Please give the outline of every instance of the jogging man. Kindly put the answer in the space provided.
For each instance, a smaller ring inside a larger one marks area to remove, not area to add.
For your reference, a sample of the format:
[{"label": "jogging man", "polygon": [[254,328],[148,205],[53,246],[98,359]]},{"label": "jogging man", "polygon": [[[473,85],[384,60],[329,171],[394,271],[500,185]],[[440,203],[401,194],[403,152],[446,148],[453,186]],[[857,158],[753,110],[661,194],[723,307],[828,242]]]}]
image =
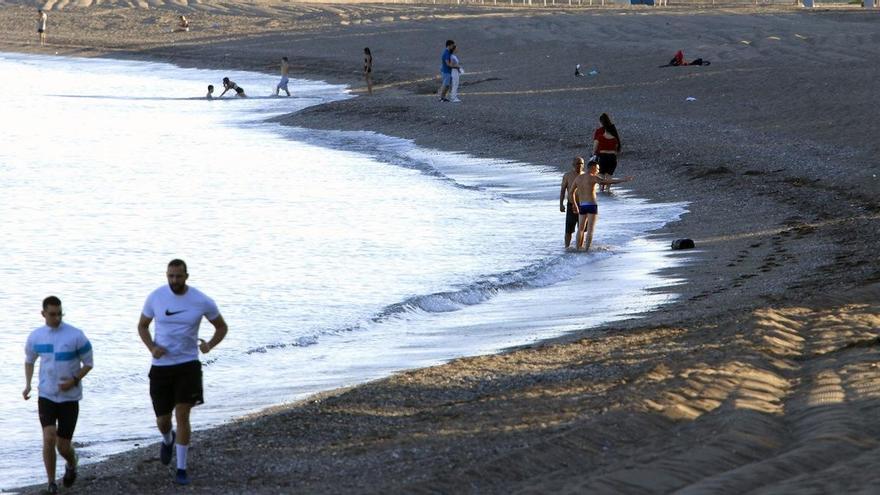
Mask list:
[{"label": "jogging man", "polygon": [[578,224],[578,215],[570,199],[565,205],[563,202],[565,198],[570,198],[572,192],[572,186],[575,179],[579,176],[583,174],[584,160],[579,156],[574,158],[572,165],[573,170],[565,173],[562,179],[559,198],[559,204],[560,212],[566,212],[565,231],[564,241],[566,249],[570,248],[572,236]]},{"label": "jogging man", "polygon": [[[177,458],[176,483],[183,485],[190,484],[187,472],[187,453],[191,435],[190,414],[192,407],[203,403],[202,373],[197,351],[208,353],[223,340],[228,330],[227,325],[213,300],[195,288],[185,284],[188,278],[187,267],[183,260],[175,259],[168,264],[166,273],[168,284],[153,291],[146,299],[138,325],[139,336],[153,357],[150,373],[150,393],[158,427],[162,437],[160,448],[160,461],[167,466],[175,449]],[[207,342],[198,338],[199,328],[203,315],[216,328],[211,339]],[[177,431],[172,430],[172,411],[176,417]],[[149,326],[155,318],[154,336],[150,335]]]},{"label": "jogging man", "polygon": [[63,482],[64,487],[71,487],[77,478],[77,457],[71,441],[77,422],[82,391],[81,381],[93,367],[93,355],[90,342],[82,331],[61,321],[63,316],[60,298],[49,296],[43,300],[41,313],[45,320],[45,325],[33,330],[29,336],[25,348],[25,376],[26,384],[22,394],[25,401],[30,398],[32,377],[36,360],[40,358],[38,405],[39,417],[42,428],[43,444],[42,454],[48,481],[47,493],[53,494],[59,492],[55,481],[56,471],[56,450],[67,462]]}]

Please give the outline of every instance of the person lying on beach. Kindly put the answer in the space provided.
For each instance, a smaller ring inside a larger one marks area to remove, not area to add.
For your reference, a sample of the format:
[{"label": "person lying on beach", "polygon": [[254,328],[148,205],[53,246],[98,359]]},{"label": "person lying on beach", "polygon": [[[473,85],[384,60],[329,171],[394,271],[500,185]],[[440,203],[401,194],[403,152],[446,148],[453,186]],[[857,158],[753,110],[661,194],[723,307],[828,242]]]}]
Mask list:
[{"label": "person lying on beach", "polygon": [[[606,179],[599,176],[599,164],[594,160],[589,161],[586,173],[575,177],[571,186],[571,196],[569,200],[578,216],[578,226],[576,246],[578,250],[588,251],[590,247],[598,214],[598,208],[596,190],[596,186],[600,184],[608,185],[630,181],[635,177],[629,176],[618,179]],[[576,156],[575,161],[583,164],[583,158]]]},{"label": "person lying on beach", "polygon": [[214,86],[212,85],[208,85],[207,89],[207,93],[206,97],[208,100],[212,100],[214,98],[213,96]]},{"label": "person lying on beach", "polygon": [[188,20],[186,19],[184,15],[180,15],[179,18],[179,22],[175,31],[180,32],[188,32],[189,30],[190,25]]},{"label": "person lying on beach", "polygon": [[224,91],[218,96],[221,98],[225,95],[227,91],[231,90],[235,91],[237,96],[242,98],[246,97],[245,91],[234,82],[227,77],[223,77],[223,81]]},{"label": "person lying on beach", "polygon": [[684,59],[684,55],[682,50],[678,50],[668,64],[662,65],[658,67],[662,67],[681,66],[696,65],[701,66],[706,65],[710,65],[711,62],[707,60],[703,60],[702,58],[698,58],[689,63]]}]

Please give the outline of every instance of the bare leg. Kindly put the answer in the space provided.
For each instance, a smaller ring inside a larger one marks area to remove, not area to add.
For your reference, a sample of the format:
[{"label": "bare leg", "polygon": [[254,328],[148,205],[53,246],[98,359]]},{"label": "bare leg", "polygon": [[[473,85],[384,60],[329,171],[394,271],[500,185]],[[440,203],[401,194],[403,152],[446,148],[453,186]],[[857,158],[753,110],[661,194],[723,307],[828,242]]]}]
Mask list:
[{"label": "bare leg", "polygon": [[371,73],[367,72],[365,75],[366,82],[367,84],[368,94],[372,95],[373,92],[372,89]]},{"label": "bare leg", "polygon": [[156,419],[156,423],[159,430],[163,435],[171,431],[172,427],[171,416],[169,413],[168,415],[158,416]]},{"label": "bare leg", "polygon": [[65,439],[57,436],[57,450],[60,455],[67,461],[67,465],[71,466],[75,466],[77,462],[76,463],[75,451],[72,445],[72,441],[69,439]]},{"label": "bare leg", "polygon": [[597,214],[589,214],[585,216],[588,218],[586,228],[586,233],[585,250],[589,250],[591,245],[595,226],[597,219]]},{"label": "bare leg", "polygon": [[583,249],[585,226],[589,215],[583,214],[579,214],[578,221],[578,226],[576,242],[576,247],[578,250]]},{"label": "bare leg", "polygon": [[570,247],[571,243],[572,234],[566,231],[564,239],[565,241],[565,245],[566,249]]},{"label": "bare leg", "polygon": [[190,418],[190,411],[193,406],[190,404],[177,404],[175,407],[175,415],[177,422],[177,432],[176,443],[180,445],[189,445],[191,433]]},{"label": "bare leg", "polygon": [[47,426],[42,429],[43,437],[43,445],[42,452],[44,464],[49,483],[55,482],[56,472],[56,451],[55,453],[57,435],[56,434],[56,426]]}]

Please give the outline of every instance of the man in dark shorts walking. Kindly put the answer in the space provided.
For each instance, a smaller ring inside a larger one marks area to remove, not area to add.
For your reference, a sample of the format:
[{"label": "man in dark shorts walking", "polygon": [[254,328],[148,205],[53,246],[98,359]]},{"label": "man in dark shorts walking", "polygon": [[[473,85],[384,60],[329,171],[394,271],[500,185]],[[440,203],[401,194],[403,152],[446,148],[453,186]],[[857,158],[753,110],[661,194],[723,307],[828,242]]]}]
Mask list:
[{"label": "man in dark shorts walking", "polygon": [[569,200],[565,205],[562,200],[570,197],[572,193],[572,186],[575,179],[579,176],[583,174],[584,162],[583,158],[577,156],[572,163],[572,170],[564,174],[562,181],[560,190],[559,203],[560,212],[566,212],[565,233],[564,241],[566,249],[570,248],[572,236],[578,224],[578,213]]},{"label": "man in dark shorts walking", "polygon": [[[228,330],[227,325],[213,300],[197,289],[186,284],[188,278],[187,267],[183,260],[175,259],[168,264],[166,273],[168,284],[153,291],[148,297],[144,305],[138,326],[139,335],[153,357],[150,373],[150,392],[158,428],[162,436],[160,448],[160,461],[167,466],[176,450],[177,461],[176,482],[182,485],[190,484],[187,470],[187,456],[191,433],[190,414],[192,407],[203,403],[202,374],[198,351],[206,354],[223,340]],[[197,337],[202,317],[206,317],[215,329],[212,338],[207,342]],[[172,411],[176,416],[177,432],[172,429]],[[150,335],[149,326],[155,318],[154,336]]]},{"label": "man in dark shorts walking", "polygon": [[45,320],[45,325],[33,330],[29,336],[25,348],[25,373],[26,385],[22,394],[25,401],[30,398],[32,377],[36,360],[40,357],[38,410],[43,436],[43,459],[48,479],[47,493],[58,493],[58,488],[55,480],[56,472],[57,451],[67,462],[63,482],[65,487],[73,486],[77,475],[77,457],[71,441],[77,422],[82,391],[81,381],[93,367],[93,355],[90,342],[82,331],[61,321],[63,316],[60,298],[49,296],[43,300],[41,313]]}]

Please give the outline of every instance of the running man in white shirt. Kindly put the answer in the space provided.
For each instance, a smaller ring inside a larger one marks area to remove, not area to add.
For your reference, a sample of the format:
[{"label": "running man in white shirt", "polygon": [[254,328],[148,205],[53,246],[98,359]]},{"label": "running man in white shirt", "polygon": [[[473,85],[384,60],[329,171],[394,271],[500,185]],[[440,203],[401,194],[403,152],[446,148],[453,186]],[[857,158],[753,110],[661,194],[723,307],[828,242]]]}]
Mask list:
[{"label": "running man in white shirt", "polygon": [[45,320],[45,325],[33,330],[29,336],[25,348],[25,387],[21,396],[27,401],[30,397],[35,361],[40,357],[38,407],[43,439],[43,459],[48,479],[47,493],[58,493],[58,488],[55,480],[56,472],[56,450],[67,462],[62,482],[65,487],[73,486],[77,475],[77,457],[71,441],[77,422],[82,391],[81,380],[93,369],[93,356],[91,344],[82,331],[61,321],[63,316],[60,298],[49,296],[43,300],[41,313]]},{"label": "running man in white shirt", "polygon": [[[175,259],[168,263],[167,274],[168,284],[153,291],[148,297],[144,305],[138,326],[139,335],[153,357],[150,373],[150,392],[158,428],[163,437],[160,447],[160,461],[166,465],[170,463],[174,443],[177,459],[176,483],[183,485],[190,484],[187,470],[187,454],[191,436],[190,415],[192,407],[203,403],[202,374],[198,352],[207,353],[223,340],[228,330],[227,325],[213,300],[195,288],[185,284],[188,278],[187,267],[183,260]],[[198,338],[199,327],[203,316],[216,328],[212,337],[208,342]],[[172,411],[176,416],[177,431],[172,430]],[[150,335],[150,324],[155,318],[154,335]]]}]

